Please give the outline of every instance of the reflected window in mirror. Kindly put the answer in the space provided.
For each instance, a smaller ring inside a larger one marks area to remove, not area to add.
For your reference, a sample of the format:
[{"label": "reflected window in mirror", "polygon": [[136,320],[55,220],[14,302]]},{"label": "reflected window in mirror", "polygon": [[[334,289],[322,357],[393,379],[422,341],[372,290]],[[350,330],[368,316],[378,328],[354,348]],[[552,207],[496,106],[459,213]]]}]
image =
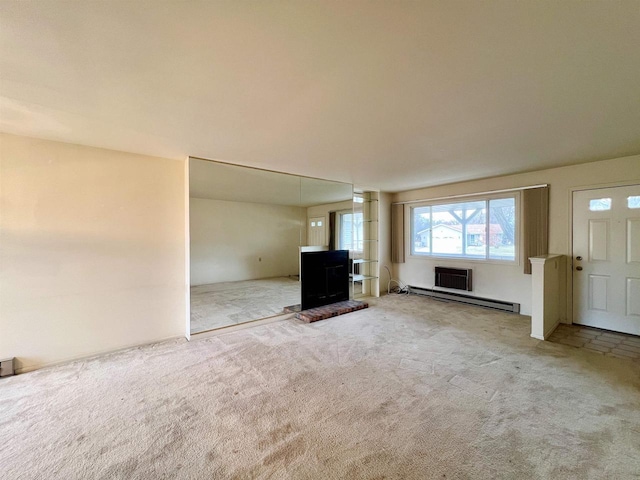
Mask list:
[{"label": "reflected window in mirror", "polygon": [[344,250],[357,251],[359,252],[363,250],[363,216],[362,212],[356,212],[346,211],[339,213],[339,248]]}]

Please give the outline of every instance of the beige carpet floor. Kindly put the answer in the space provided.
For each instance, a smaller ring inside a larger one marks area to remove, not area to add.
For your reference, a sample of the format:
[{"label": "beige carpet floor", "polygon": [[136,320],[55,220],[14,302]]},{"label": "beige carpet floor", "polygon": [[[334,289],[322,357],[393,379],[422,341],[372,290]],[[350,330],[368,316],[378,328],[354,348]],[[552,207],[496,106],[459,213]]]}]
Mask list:
[{"label": "beige carpet floor", "polygon": [[232,282],[224,282],[191,287],[191,333],[198,333],[214,329],[283,314],[284,307],[301,303],[301,287],[297,278],[285,277],[270,278]]},{"label": "beige carpet floor", "polygon": [[637,479],[640,472],[640,370],[637,363],[562,344],[538,341],[529,337],[529,318],[468,306],[449,304],[421,297],[393,295],[372,302],[371,308],[309,325],[289,319],[192,342],[174,341],[113,353],[0,380],[0,478],[5,479],[281,479]]}]

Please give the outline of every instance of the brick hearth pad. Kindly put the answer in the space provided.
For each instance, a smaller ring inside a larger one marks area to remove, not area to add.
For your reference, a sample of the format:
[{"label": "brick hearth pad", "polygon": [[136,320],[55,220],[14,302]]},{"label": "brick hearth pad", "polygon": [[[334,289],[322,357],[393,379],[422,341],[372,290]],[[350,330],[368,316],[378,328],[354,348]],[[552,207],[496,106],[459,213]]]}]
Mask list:
[{"label": "brick hearth pad", "polygon": [[363,309],[368,308],[368,303],[360,301],[351,300],[340,302],[299,312],[295,314],[295,317],[307,323],[310,323],[329,318],[344,314]]}]

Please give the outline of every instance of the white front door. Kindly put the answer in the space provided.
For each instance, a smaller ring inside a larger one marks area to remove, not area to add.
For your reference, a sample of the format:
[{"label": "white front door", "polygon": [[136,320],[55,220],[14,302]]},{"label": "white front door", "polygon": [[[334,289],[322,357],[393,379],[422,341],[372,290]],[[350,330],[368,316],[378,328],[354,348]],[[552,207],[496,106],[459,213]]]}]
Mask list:
[{"label": "white front door", "polygon": [[640,335],[640,185],[577,191],[573,193],[573,322],[604,329]]},{"label": "white front door", "polygon": [[308,236],[308,245],[313,246],[322,246],[326,245],[325,234],[325,217],[315,217],[309,219]]}]

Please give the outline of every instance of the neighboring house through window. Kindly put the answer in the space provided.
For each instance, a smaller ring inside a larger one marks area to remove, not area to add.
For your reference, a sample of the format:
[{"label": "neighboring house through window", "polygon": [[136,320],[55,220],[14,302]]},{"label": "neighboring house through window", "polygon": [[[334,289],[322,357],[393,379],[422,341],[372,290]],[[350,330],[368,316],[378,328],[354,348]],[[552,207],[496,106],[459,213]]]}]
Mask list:
[{"label": "neighboring house through window", "polygon": [[482,260],[493,260],[515,262],[517,258],[517,195],[510,196],[478,198],[473,200],[443,202],[428,202],[411,208],[411,253],[418,256],[455,257]]}]

